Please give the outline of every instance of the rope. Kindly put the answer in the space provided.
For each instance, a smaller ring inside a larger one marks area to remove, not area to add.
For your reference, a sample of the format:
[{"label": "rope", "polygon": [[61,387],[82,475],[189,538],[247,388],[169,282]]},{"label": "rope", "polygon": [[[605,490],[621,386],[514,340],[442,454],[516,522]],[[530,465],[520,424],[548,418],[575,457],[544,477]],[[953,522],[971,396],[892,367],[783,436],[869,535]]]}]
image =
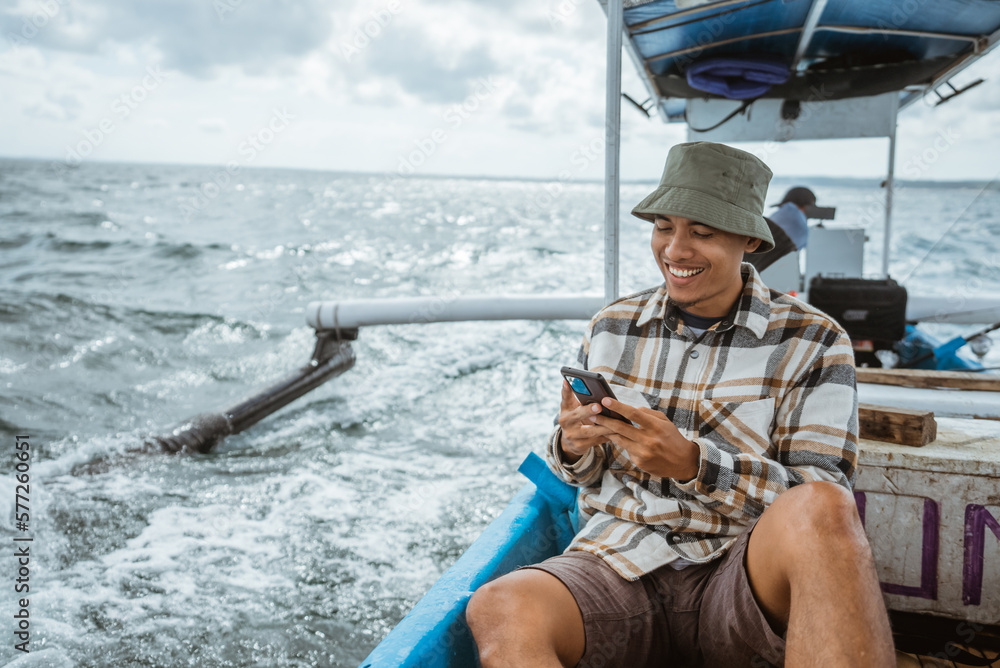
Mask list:
[{"label": "rope", "polygon": [[744,101],[741,106],[729,114],[717,123],[707,128],[696,128],[690,125],[687,116],[687,109],[685,105],[684,118],[691,131],[699,133],[709,132],[718,128],[739,114],[744,114],[753,102],[760,98],[754,98],[749,100]]}]

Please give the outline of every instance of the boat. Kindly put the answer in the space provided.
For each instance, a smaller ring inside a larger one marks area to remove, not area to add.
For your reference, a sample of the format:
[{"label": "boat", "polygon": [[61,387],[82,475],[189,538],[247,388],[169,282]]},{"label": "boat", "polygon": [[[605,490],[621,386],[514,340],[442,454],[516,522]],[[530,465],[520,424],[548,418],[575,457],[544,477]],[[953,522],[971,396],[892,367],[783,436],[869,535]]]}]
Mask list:
[{"label": "boat", "polygon": [[[307,320],[316,330],[347,339],[363,328],[382,324],[487,319],[586,319],[618,295],[618,159],[622,98],[645,115],[688,125],[688,139],[728,142],[883,137],[889,140],[881,278],[889,278],[897,114],[923,98],[945,103],[982,82],[955,87],[952,78],[991,50],[1000,38],[1000,3],[983,0],[954,0],[931,4],[874,0],[833,3],[822,0],[599,0],[608,20],[604,296],[584,295],[398,299],[379,302],[320,302],[309,305]],[[900,665],[1000,665],[1000,421],[1000,378],[977,361],[1000,323],[1000,299],[908,295],[905,333],[891,345],[892,369],[859,369],[859,397],[870,412],[868,431],[862,433],[855,499],[874,549],[881,585],[892,618]],[[576,489],[559,480],[533,452],[518,469],[529,480],[488,528],[369,655],[361,668],[478,666],[477,651],[463,616],[466,604],[480,584],[563,551],[576,531]],[[861,278],[865,228],[826,224],[813,229],[810,245],[823,251],[787,256],[762,273],[770,288],[796,292],[808,301],[812,277],[831,274]],[[621,51],[632,59],[649,96],[641,103],[621,93]],[[941,342],[920,327],[928,321],[980,326],[975,333]]]},{"label": "boat", "polygon": [[[203,452],[354,366],[353,342],[365,328],[391,324],[494,320],[585,320],[618,297],[620,115],[623,99],[645,115],[687,125],[688,138],[728,142],[882,137],[888,140],[881,270],[876,280],[863,271],[866,226],[832,223],[830,214],[811,230],[809,250],[787,255],[762,271],[767,286],[814,302],[816,279],[889,281],[897,114],[923,98],[943,104],[977,86],[978,80],[956,88],[951,79],[995,47],[1000,35],[1000,3],[993,0],[947,0],[929,5],[915,2],[796,0],[627,0],[599,0],[607,16],[607,52],[604,295],[431,296],[385,300],[313,302],[306,308],[306,319],[317,335],[311,360],[287,377],[226,410],[199,415],[146,442],[146,448],[176,452]],[[1000,324],[1000,297],[905,295],[905,304],[892,304],[894,340],[851,335],[857,353],[881,352],[880,366],[857,369],[862,428],[855,498],[874,550],[877,568],[896,634],[897,650],[965,666],[1000,663],[1000,390],[1000,378],[978,362]],[[519,469],[528,480],[507,507],[362,663],[362,668],[476,666],[478,657],[463,614],[476,587],[519,566],[535,563],[563,551],[576,531],[576,489],[558,480],[537,455],[529,454]],[[621,94],[622,50],[630,56],[650,97],[641,103]],[[940,342],[924,326],[927,322],[977,326],[974,332]],[[851,319],[846,311],[832,314],[851,333]]]}]

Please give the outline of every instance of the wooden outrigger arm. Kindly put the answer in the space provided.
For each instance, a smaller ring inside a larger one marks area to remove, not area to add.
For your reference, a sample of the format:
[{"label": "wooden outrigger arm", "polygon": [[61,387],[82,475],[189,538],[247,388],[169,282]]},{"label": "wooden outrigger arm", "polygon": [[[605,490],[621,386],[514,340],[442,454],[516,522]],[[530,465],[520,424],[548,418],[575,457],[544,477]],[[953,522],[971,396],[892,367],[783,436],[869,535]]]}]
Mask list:
[{"label": "wooden outrigger arm", "polygon": [[334,377],[341,375],[354,365],[355,355],[349,343],[358,335],[355,329],[336,332],[329,330],[317,330],[315,347],[310,361],[301,368],[261,391],[225,410],[199,414],[180,424],[167,434],[146,439],[146,446],[172,453],[207,453],[224,437],[237,434]]}]

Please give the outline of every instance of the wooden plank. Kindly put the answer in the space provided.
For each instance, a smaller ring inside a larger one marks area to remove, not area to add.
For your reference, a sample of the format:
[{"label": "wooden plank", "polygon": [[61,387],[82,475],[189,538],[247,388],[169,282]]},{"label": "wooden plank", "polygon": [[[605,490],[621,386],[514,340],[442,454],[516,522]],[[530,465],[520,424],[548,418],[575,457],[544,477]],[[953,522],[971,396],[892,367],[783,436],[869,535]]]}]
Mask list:
[{"label": "wooden plank", "polygon": [[1000,392],[1000,375],[979,372],[924,370],[920,369],[888,369],[860,367],[856,369],[858,382],[921,388],[949,388]]},{"label": "wooden plank", "polygon": [[933,412],[881,406],[863,403],[859,405],[859,425],[861,438],[919,447],[928,444],[936,438],[937,425]]}]

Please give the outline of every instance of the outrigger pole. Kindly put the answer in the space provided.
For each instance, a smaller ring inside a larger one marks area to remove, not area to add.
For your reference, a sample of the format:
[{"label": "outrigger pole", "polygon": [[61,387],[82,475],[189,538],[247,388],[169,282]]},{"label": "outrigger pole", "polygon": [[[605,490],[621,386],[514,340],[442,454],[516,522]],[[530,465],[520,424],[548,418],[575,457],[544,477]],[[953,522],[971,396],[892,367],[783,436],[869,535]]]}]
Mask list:
[{"label": "outrigger pole", "polygon": [[891,111],[892,117],[889,132],[889,148],[887,178],[885,184],[886,189],[884,235],[882,259],[882,274],[885,278],[889,278],[889,267],[891,243],[892,221],[892,208],[894,189],[894,171],[896,147],[896,138],[899,106],[898,97],[894,97],[895,101]]},{"label": "outrigger pole", "polygon": [[316,343],[311,359],[307,364],[278,382],[226,410],[199,414],[177,426],[168,434],[147,439],[145,443],[148,448],[160,449],[170,453],[207,453],[224,437],[237,434],[332,378],[346,372],[354,365],[355,356],[349,342],[357,337],[357,330],[317,330]]}]

